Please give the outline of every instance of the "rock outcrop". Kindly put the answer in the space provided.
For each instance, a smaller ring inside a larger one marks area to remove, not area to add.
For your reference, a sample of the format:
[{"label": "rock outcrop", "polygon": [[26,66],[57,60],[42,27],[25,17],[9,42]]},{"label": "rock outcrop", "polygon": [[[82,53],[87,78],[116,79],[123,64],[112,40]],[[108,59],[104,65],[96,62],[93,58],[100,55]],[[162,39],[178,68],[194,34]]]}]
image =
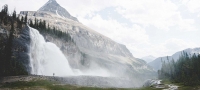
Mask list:
[{"label": "rock outcrop", "polygon": [[[7,66],[12,65],[14,65],[12,66],[18,69],[21,68],[21,69],[25,69],[25,71],[29,72],[31,68],[30,68],[29,64],[31,63],[29,61],[30,57],[29,59],[30,45],[30,37],[29,30],[28,26],[25,26],[21,29],[15,27],[14,32],[14,37],[12,39],[11,55],[11,59],[12,63],[16,63],[14,64],[10,64]],[[3,60],[10,61],[5,59],[5,58],[8,51],[8,45],[9,47],[8,43],[10,39],[11,40],[9,36],[10,35],[9,24],[8,26],[4,26],[0,25],[0,54],[1,64],[3,63]],[[19,73],[23,70],[19,71],[17,72]],[[4,28],[5,27],[7,28]]]}]

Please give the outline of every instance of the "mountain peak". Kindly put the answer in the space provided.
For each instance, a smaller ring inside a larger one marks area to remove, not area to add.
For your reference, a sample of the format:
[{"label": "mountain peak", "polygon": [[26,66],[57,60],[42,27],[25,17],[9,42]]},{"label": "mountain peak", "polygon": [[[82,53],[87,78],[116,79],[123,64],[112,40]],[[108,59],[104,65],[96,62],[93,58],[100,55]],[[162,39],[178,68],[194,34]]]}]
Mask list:
[{"label": "mountain peak", "polygon": [[53,2],[58,4],[56,0],[50,0],[46,3],[52,3]]},{"label": "mountain peak", "polygon": [[75,21],[78,21],[77,18],[74,17],[70,15],[68,11],[64,8],[59,5],[56,1],[57,0],[49,0],[46,4],[41,7],[38,11],[41,11],[50,12],[59,16],[60,17],[71,19]]}]

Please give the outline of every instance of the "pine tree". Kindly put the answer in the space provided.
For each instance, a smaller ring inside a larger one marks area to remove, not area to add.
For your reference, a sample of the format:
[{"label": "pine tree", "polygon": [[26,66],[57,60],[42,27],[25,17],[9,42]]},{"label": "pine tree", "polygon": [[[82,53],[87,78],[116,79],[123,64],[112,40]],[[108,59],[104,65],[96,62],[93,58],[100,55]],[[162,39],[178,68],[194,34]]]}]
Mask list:
[{"label": "pine tree", "polygon": [[14,23],[12,19],[11,24],[11,28],[8,42],[6,46],[6,59],[5,63],[6,67],[3,69],[7,69],[5,71],[5,75],[9,75],[12,73],[9,71],[13,70],[11,69],[12,65],[11,63],[13,62],[11,62],[12,52],[12,44],[13,46],[12,42],[13,44],[13,39],[14,35],[13,37],[14,29]]},{"label": "pine tree", "polygon": [[22,15],[21,20],[22,24],[24,21],[24,17]]},{"label": "pine tree", "polygon": [[8,4],[4,5],[2,11],[1,10],[2,14],[2,17],[1,17],[4,23],[4,25],[7,25],[8,23],[8,5],[6,5]]},{"label": "pine tree", "polygon": [[32,20],[30,18],[30,27],[33,27],[34,26]]},{"label": "pine tree", "polygon": [[26,13],[25,18],[25,25],[27,22],[27,14],[29,13]]},{"label": "pine tree", "polygon": [[49,23],[48,24],[48,30],[50,30]]},{"label": "pine tree", "polygon": [[35,23],[33,28],[37,28],[37,19],[35,17]]},{"label": "pine tree", "polygon": [[12,16],[15,21],[16,19],[16,12],[15,9]]}]

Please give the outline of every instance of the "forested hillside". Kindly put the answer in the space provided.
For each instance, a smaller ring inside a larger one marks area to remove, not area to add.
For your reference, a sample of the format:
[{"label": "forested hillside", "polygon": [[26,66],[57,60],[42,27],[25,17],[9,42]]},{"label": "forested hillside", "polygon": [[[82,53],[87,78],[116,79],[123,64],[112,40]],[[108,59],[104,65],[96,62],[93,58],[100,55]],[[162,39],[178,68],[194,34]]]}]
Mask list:
[{"label": "forested hillside", "polygon": [[[34,23],[30,18],[28,21],[29,26],[38,30],[39,30],[40,33],[44,35],[49,34],[52,36],[54,36],[63,40],[69,41],[73,41],[73,40],[69,34],[69,33],[62,32],[62,30],[58,30],[56,27],[50,28],[49,24],[48,23],[47,25],[45,20],[40,20],[42,19],[38,20],[36,17],[34,21]],[[27,16],[26,14],[25,19]],[[23,18],[23,17],[24,16],[20,17]]]},{"label": "forested hillside", "polygon": [[200,55],[197,55],[195,54],[191,56],[190,57],[187,53],[183,52],[181,56],[179,58],[177,62],[176,62],[172,59],[170,63],[168,59],[168,62],[163,61],[162,63],[162,67],[161,70],[158,71],[159,78],[162,79],[170,79],[170,80],[175,82],[182,83],[185,85],[196,85],[200,84]]},{"label": "forested hillside", "polygon": [[[8,5],[4,5],[3,8],[0,13],[0,52],[0,77],[3,76],[23,75],[27,75],[30,68],[28,67],[29,59],[28,55],[29,49],[28,49],[26,44],[28,44],[30,43],[30,39],[25,36],[28,32],[26,29],[27,28],[24,21],[19,19],[16,14],[16,11],[15,11],[10,15],[8,12]],[[26,38],[26,42],[22,42],[25,41]]]}]

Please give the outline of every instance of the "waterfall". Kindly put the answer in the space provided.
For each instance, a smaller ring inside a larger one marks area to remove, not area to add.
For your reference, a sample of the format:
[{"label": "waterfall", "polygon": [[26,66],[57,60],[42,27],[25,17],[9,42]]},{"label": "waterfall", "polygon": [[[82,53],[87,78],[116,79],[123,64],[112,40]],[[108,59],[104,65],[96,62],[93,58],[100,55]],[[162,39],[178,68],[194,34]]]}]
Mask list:
[{"label": "waterfall", "polygon": [[57,76],[67,76],[72,75],[74,74],[68,62],[68,61],[64,55],[61,51],[54,43],[48,42],[45,41],[43,36],[39,33],[39,31],[33,28],[29,27],[30,29],[31,44],[30,47],[30,58],[31,74],[41,75],[52,76],[54,73],[56,77]]}]

